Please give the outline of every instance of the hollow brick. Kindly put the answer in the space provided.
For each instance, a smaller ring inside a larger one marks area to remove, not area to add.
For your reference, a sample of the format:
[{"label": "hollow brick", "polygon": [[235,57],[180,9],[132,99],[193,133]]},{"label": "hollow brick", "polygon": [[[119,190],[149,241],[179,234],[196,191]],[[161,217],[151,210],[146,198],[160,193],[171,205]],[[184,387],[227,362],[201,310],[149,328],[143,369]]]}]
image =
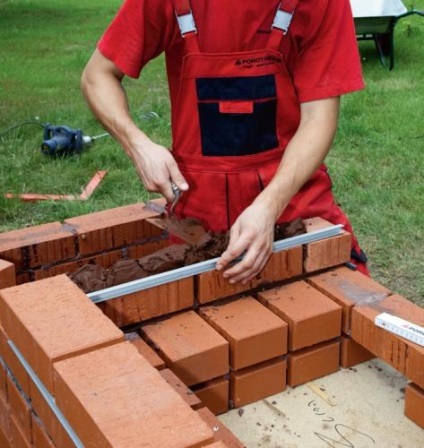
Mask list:
[{"label": "hollow brick", "polygon": [[295,248],[279,252],[273,253],[264,269],[258,275],[255,279],[244,285],[241,283],[231,284],[223,276],[221,271],[211,271],[200,274],[196,276],[197,290],[197,298],[200,304],[204,304],[219,299],[235,295],[259,287],[260,285],[289,279],[298,276],[302,275],[302,247]]},{"label": "hollow brick", "polygon": [[203,446],[213,441],[213,432],[160,375],[137,351],[127,340],[126,342],[107,347],[69,359],[55,363],[55,379],[56,401],[67,419],[78,435],[84,446],[108,447],[151,446],[171,446],[177,448],[187,448]]},{"label": "hollow brick", "polygon": [[123,333],[108,319],[100,311],[74,283],[65,274],[53,278],[5,289],[0,291],[0,312],[2,324],[5,331],[48,390],[53,394],[52,366],[53,362],[59,360],[104,346],[116,343],[123,340]]},{"label": "hollow brick", "polygon": [[374,301],[378,301],[391,294],[390,290],[368,277],[359,272],[350,269],[346,267],[340,267],[321,274],[309,276],[307,280],[313,287],[329,297],[341,306],[343,311],[342,322],[342,331],[346,334],[350,334],[351,318],[352,308],[356,305],[365,305]]},{"label": "hollow brick", "polygon": [[64,226],[58,222],[50,223],[7,232],[0,234],[0,258],[6,260],[15,264],[16,270],[21,270],[30,268],[72,258],[76,255],[75,239],[73,234]]},{"label": "hollow brick", "polygon": [[32,414],[32,434],[33,446],[36,448],[54,448],[55,446],[53,442],[47,433],[42,423],[39,418]]},{"label": "hollow brick", "polygon": [[380,314],[384,312],[401,318],[420,326],[424,326],[424,309],[405,298],[399,295],[393,295],[372,302],[368,304],[354,307],[352,313],[352,327],[351,336],[358,343],[363,346],[377,357],[388,363],[395,369],[404,375],[419,387],[424,388],[424,347],[412,342],[375,325],[375,318]]},{"label": "hollow brick", "polygon": [[13,414],[10,419],[11,427],[11,435],[10,439],[12,447],[21,448],[30,448],[33,446],[31,440],[28,439],[20,426],[19,422],[15,419]]},{"label": "hollow brick", "polygon": [[307,348],[288,354],[288,375],[287,382],[289,386],[294,387],[338,371],[340,363],[340,342],[336,341],[322,343],[317,346]]},{"label": "hollow brick", "polygon": [[189,311],[169,317],[170,318],[141,327],[142,334],[159,350],[161,355],[165,360],[168,367],[188,386],[201,383],[208,380],[225,375],[229,372],[229,344],[222,336],[193,311]]},{"label": "hollow brick", "polygon": [[230,401],[231,405],[237,408],[257,401],[285,390],[287,385],[286,380],[286,376],[287,364],[285,359],[278,359],[265,362],[261,364],[238,371],[232,372],[230,376]]},{"label": "hollow brick", "polygon": [[416,385],[411,383],[406,386],[405,395],[405,415],[411,420],[419,426],[424,429],[424,390]]},{"label": "hollow brick", "polygon": [[[45,431],[48,436],[53,442],[56,447],[65,448],[75,448],[75,444],[72,439],[63,426],[61,421],[52,409],[46,399],[32,380],[30,382],[30,392],[32,408],[42,423]],[[49,398],[53,400],[53,396]],[[33,434],[34,432],[34,425],[33,427]]]},{"label": "hollow brick", "polygon": [[23,435],[26,440],[31,441],[32,437],[31,409],[31,407],[29,400],[18,387],[9,375],[7,379],[8,400],[11,407],[11,415],[15,420],[19,427]]},{"label": "hollow brick", "polygon": [[5,398],[0,395],[0,431],[4,436],[6,440],[10,441],[11,433],[11,424],[10,419],[11,411],[11,407],[10,405]]},{"label": "hollow brick", "polygon": [[345,368],[349,368],[361,363],[365,362],[376,357],[372,353],[356,342],[350,337],[342,335],[341,340],[341,346],[340,361],[341,367]]},{"label": "hollow brick", "polygon": [[111,209],[67,219],[64,223],[70,227],[76,234],[77,236],[80,255],[86,255],[132,244],[161,234],[162,230],[150,223],[146,219],[157,215],[157,212],[145,209],[145,204],[141,202],[139,203]]},{"label": "hollow brick", "polygon": [[103,312],[107,316],[119,327],[142,322],[176,312],[194,307],[194,291],[193,278],[189,277],[180,280],[122,296],[115,299],[109,300],[98,304],[98,306]]},{"label": "hollow brick", "polygon": [[[309,273],[339,265],[350,261],[351,245],[352,238],[350,233],[343,231],[342,234],[310,243],[305,245],[304,256],[304,272]],[[321,218],[312,218],[304,220],[307,232],[309,232],[323,228],[329,227],[333,225],[329,222]]]},{"label": "hollow brick", "polygon": [[16,284],[16,278],[15,265],[11,262],[1,259],[0,260],[0,289],[2,289],[8,287],[15,286]]},{"label": "hollow brick", "polygon": [[229,407],[229,380],[225,378],[219,378],[206,383],[206,384],[201,385],[201,387],[194,389],[196,395],[201,401],[213,414],[218,415],[222,414],[228,411]]},{"label": "hollow brick", "polygon": [[5,332],[0,322],[0,355],[4,363],[7,368],[11,373],[21,388],[28,397],[30,396],[30,389],[29,376],[19,360],[8,344],[8,337]]},{"label": "hollow brick", "polygon": [[288,341],[289,351],[293,351],[306,347],[314,345],[320,342],[333,339],[341,334],[341,320],[342,308],[329,298],[302,280],[294,283],[289,284],[258,293],[258,297],[261,302],[265,304],[275,313],[287,322],[289,327],[289,336]]},{"label": "hollow brick", "polygon": [[287,352],[287,342],[288,324],[252,297],[245,297],[227,303],[201,307],[199,311],[200,315],[230,343],[230,365],[232,369],[237,370],[283,355]]},{"label": "hollow brick", "polygon": [[34,280],[39,280],[66,273],[71,273],[85,265],[91,263],[97,264],[107,269],[116,262],[122,258],[122,250],[116,250],[107,253],[89,257],[82,258],[77,260],[58,264],[54,266],[43,266],[38,269],[34,270]]}]

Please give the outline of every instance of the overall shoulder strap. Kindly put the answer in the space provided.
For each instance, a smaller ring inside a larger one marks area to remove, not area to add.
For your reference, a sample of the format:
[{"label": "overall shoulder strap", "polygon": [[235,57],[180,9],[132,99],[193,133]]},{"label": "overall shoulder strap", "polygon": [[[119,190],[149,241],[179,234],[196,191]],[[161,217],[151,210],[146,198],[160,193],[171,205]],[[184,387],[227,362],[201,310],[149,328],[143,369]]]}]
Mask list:
[{"label": "overall shoulder strap", "polygon": [[189,0],[172,0],[173,2],[176,18],[181,34],[184,39],[186,47],[187,53],[199,53],[199,48],[197,34],[197,30],[193,14],[191,8]]},{"label": "overall shoulder strap", "polygon": [[300,0],[282,0],[277,11],[271,28],[271,32],[270,37],[268,43],[268,48],[278,50],[280,46],[282,38],[288,33],[291,21],[293,17],[296,8]]}]

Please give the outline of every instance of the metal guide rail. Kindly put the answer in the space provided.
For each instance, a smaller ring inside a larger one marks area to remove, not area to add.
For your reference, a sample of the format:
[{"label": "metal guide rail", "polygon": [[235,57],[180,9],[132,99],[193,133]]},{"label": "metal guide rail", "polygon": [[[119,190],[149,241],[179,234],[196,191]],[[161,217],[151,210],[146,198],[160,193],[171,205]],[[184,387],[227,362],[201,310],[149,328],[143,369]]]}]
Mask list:
[{"label": "metal guide rail", "polygon": [[[219,257],[214,259],[208,260],[151,276],[100,290],[86,294],[95,303],[99,303],[133,293],[161,285],[169,283],[199,274],[214,270]],[[273,244],[273,252],[279,252],[291,248],[339,235],[343,232],[343,225],[334,225],[292,237],[283,240],[277,241]]]}]

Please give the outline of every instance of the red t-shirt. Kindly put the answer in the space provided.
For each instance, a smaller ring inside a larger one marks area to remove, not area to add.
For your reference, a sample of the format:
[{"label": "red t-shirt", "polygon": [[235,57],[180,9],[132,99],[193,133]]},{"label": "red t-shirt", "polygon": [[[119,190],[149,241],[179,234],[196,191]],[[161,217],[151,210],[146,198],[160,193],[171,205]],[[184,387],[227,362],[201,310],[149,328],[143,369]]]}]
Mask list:
[{"label": "red t-shirt", "polygon": [[[336,96],[364,88],[362,72],[349,0],[300,0],[295,12],[287,38],[291,41],[283,55],[293,79],[300,103]],[[131,77],[138,77],[142,68],[152,59],[165,51],[172,104],[176,97],[184,45],[176,20],[172,0],[126,0],[97,45],[103,55],[114,62],[123,73]],[[197,28],[201,52],[224,53],[260,49],[266,45],[270,28],[280,0],[231,0],[191,0],[191,5]]]}]

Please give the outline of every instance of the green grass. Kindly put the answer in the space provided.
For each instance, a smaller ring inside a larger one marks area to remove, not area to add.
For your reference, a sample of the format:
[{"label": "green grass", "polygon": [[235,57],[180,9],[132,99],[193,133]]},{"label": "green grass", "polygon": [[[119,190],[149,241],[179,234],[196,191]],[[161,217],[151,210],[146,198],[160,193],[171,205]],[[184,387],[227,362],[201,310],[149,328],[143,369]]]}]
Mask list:
[{"label": "green grass", "polygon": [[[67,218],[144,200],[150,196],[143,188],[132,165],[118,145],[108,136],[77,156],[60,159],[52,159],[42,154],[40,148],[43,137],[42,127],[35,124],[24,125],[5,134],[1,133],[10,126],[31,120],[82,129],[85,135],[97,135],[105,132],[93,117],[82,97],[79,84],[82,70],[102,33],[120,5],[120,0],[67,1],[63,0],[0,0],[0,58],[2,64],[0,73],[0,232]],[[336,197],[350,217],[362,245],[369,256],[372,275],[379,281],[399,293],[424,306],[423,250],[424,194],[423,152],[424,148],[424,17],[412,16],[399,21],[395,29],[395,67],[392,72],[381,66],[371,42],[360,42],[366,90],[343,97],[339,130],[333,149],[327,160],[333,178]],[[126,79],[125,83],[135,121],[155,140],[165,145],[170,145],[169,107],[163,57],[149,64],[139,81]],[[2,193],[78,194],[98,169],[109,171],[106,177],[89,201],[24,203],[18,200],[5,199]],[[142,118],[148,111],[155,111],[160,119],[147,121]],[[424,0],[404,3],[424,11]]]}]

